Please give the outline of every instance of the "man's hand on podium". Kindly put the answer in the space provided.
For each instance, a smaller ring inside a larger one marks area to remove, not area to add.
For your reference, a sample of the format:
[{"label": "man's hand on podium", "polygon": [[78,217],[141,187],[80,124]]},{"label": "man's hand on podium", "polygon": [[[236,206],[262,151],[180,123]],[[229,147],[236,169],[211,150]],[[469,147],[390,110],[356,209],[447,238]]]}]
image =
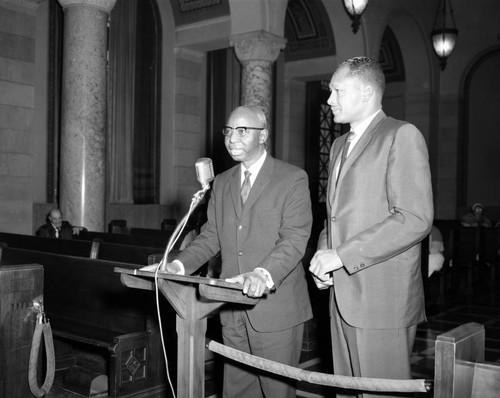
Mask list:
[{"label": "man's hand on podium", "polygon": [[[173,261],[175,262],[167,263],[165,269],[160,269],[159,272],[163,272],[177,274],[184,274],[184,272],[180,265],[177,262]],[[159,263],[154,264],[143,267],[140,268],[141,271],[147,271],[156,272],[156,268],[157,270]]]},{"label": "man's hand on podium", "polygon": [[225,282],[238,283],[243,285],[243,293],[250,297],[257,298],[261,297],[269,290],[266,284],[267,280],[266,276],[262,273],[257,271],[253,271],[247,273],[241,274],[231,278],[227,278]]}]

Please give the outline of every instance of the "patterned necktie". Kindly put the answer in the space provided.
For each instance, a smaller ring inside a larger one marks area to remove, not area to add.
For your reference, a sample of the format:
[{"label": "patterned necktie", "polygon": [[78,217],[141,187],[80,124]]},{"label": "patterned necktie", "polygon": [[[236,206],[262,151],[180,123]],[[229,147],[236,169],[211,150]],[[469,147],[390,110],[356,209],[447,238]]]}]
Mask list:
[{"label": "patterned necktie", "polygon": [[55,237],[58,238],[59,238],[59,228],[55,228]]},{"label": "patterned necktie", "polygon": [[251,183],[250,179],[251,173],[247,170],[243,173],[245,174],[245,178],[241,188],[241,197],[242,205],[245,203],[248,197],[251,187]]},{"label": "patterned necktie", "polygon": [[340,173],[347,157],[350,145],[355,135],[354,131],[350,131],[342,150],[341,159],[337,174],[337,180],[340,175]]}]

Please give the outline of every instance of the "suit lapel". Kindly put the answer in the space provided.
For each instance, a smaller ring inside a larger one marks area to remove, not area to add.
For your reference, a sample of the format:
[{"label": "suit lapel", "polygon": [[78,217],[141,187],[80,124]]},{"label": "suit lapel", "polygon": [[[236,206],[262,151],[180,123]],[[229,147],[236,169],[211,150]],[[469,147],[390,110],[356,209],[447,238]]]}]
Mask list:
[{"label": "suit lapel", "polygon": [[229,180],[229,187],[234,208],[235,214],[240,218],[242,208],[241,206],[241,202],[240,189],[241,191],[240,165],[238,165],[234,170]]},{"label": "suit lapel", "polygon": [[[377,132],[381,122],[387,118],[384,112],[381,110],[369,125],[345,161],[337,182],[335,183],[335,172],[330,173],[330,177],[333,174],[333,178],[330,182],[335,189],[331,190],[335,193],[336,187],[340,186],[345,175],[355,160],[359,157],[371,140],[373,136]],[[345,138],[334,151],[338,154],[334,159],[336,160],[340,154],[343,144],[347,138],[347,133]],[[330,203],[334,201],[335,194],[330,195]],[[330,166],[334,168],[335,162]]]},{"label": "suit lapel", "polygon": [[336,178],[335,167],[338,163],[340,161],[339,157],[341,156],[342,149],[347,139],[348,134],[344,134],[338,141],[331,149],[332,152],[330,158],[329,171],[328,188],[330,204],[333,200],[336,184]]}]

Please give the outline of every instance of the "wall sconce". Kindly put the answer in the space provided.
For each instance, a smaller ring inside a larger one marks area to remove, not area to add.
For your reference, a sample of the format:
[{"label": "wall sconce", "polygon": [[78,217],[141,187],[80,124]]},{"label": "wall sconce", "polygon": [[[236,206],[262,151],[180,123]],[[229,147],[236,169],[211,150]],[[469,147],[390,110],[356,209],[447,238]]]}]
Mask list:
[{"label": "wall sconce", "polygon": [[[451,4],[451,0],[439,0],[439,2],[435,17],[433,28],[431,34],[432,44],[435,52],[440,60],[441,71],[445,69],[447,63],[447,59],[454,49],[457,39],[458,33],[455,22]],[[447,4],[449,1],[449,6],[447,9]]]},{"label": "wall sconce", "polygon": [[351,26],[355,34],[359,29],[360,23],[360,18],[366,7],[369,0],[343,0],[346,9],[349,15],[353,21]]}]

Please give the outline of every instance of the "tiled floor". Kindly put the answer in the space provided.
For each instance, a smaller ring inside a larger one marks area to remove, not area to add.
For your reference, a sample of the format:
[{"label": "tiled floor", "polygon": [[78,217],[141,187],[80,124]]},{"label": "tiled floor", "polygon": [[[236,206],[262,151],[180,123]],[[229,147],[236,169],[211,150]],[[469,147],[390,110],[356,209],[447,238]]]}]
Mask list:
[{"label": "tiled floor", "polygon": [[[496,289],[489,286],[477,286],[473,295],[468,297],[462,296],[458,298],[448,297],[445,303],[428,309],[428,321],[418,327],[412,362],[413,377],[418,378],[432,379],[434,370],[434,343],[436,336],[467,322],[477,322],[485,325],[486,335],[486,344],[485,361],[500,363],[500,293]],[[302,398],[320,398],[334,396],[330,389],[300,382],[298,396]],[[316,349],[303,355],[301,367],[321,372],[325,369],[323,365],[329,356],[322,359]],[[62,381],[62,374],[58,372],[55,383],[46,398],[75,398],[84,396],[64,388]],[[221,396],[215,392],[216,388],[213,383],[207,382],[206,397],[217,398]],[[419,394],[420,398],[431,398],[433,394]],[[107,397],[107,394],[90,395],[96,398]],[[330,350],[325,351],[324,346],[320,353],[328,355]]]}]

